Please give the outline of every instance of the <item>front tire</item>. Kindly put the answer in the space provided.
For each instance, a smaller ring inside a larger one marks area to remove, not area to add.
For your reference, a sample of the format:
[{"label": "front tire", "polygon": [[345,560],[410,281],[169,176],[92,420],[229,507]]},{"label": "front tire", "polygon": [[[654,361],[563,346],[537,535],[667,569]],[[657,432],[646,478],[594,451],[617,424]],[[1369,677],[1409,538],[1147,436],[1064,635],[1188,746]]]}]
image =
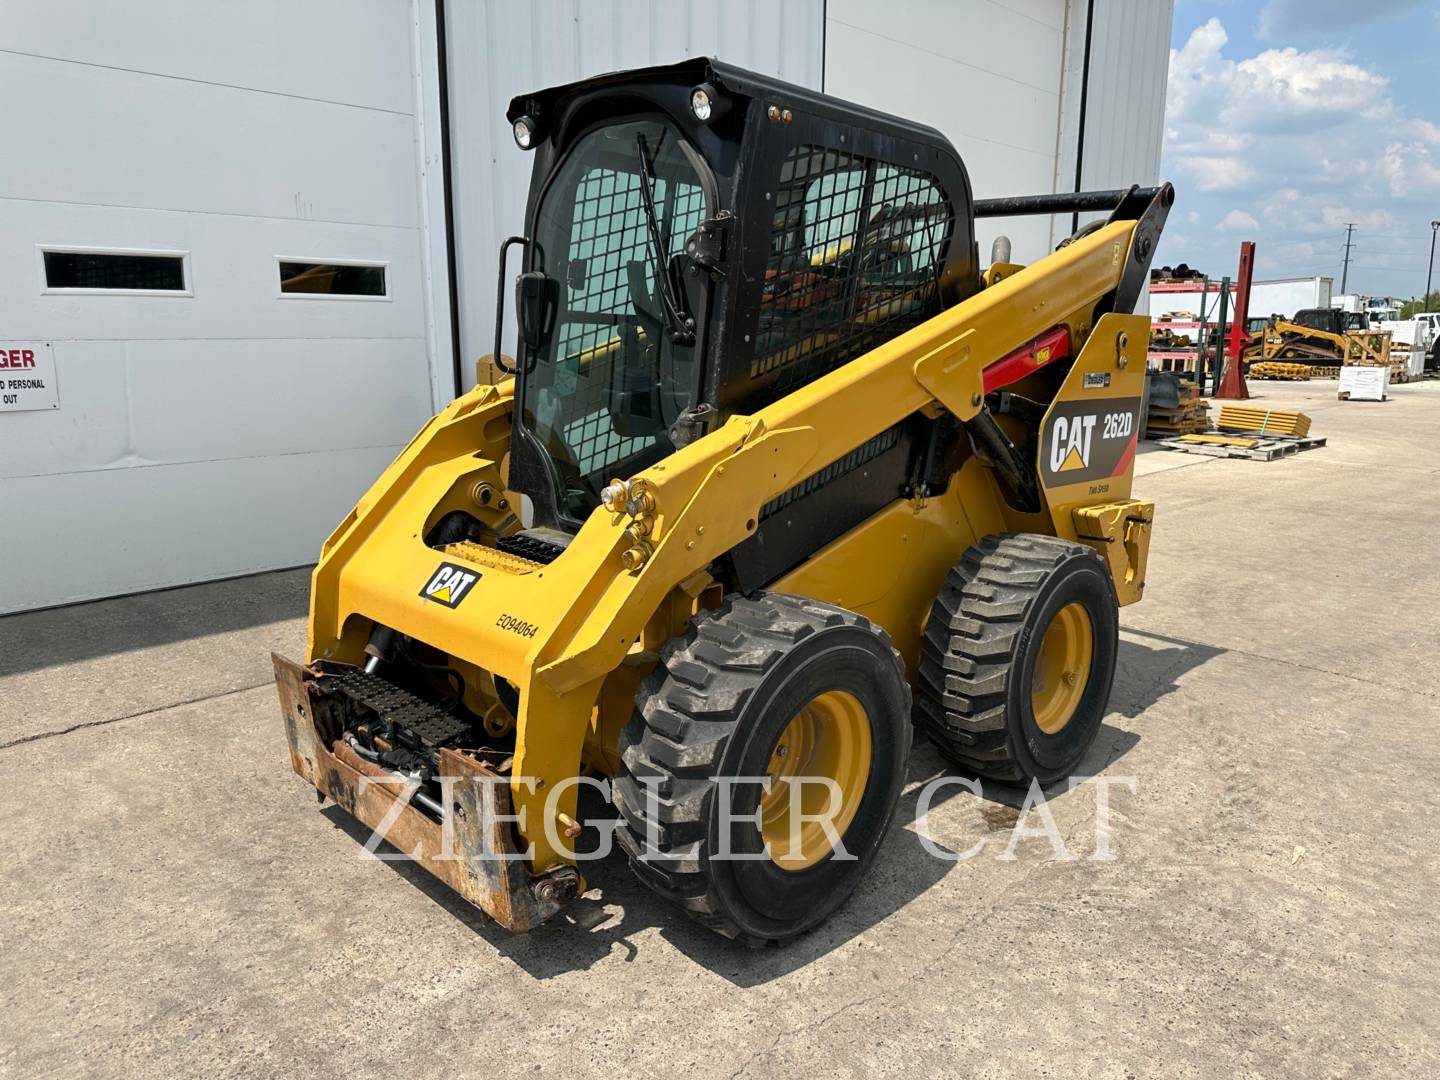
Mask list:
[{"label": "front tire", "polygon": [[1118,603],[1108,568],[1093,547],[1048,536],[1023,534],[986,537],[968,550],[951,572],[932,608],[922,644],[915,715],[919,725],[945,756],[971,774],[1014,783],[1052,783],[1072,774],[1093,742],[1108,705],[1118,647]]},{"label": "front tire", "polygon": [[[637,710],[620,738],[621,768],[613,789],[624,826],[616,835],[641,880],[719,933],[754,944],[786,940],[820,923],[849,897],[874,859],[894,817],[911,743],[911,697],[900,660],[883,630],[852,612],[807,598],[762,593],[754,598],[731,597],[716,611],[698,615],[687,632],[666,646],[658,666],[637,692]],[[805,818],[808,814],[828,817],[831,831]],[[800,776],[828,778],[835,785],[799,782]]]}]

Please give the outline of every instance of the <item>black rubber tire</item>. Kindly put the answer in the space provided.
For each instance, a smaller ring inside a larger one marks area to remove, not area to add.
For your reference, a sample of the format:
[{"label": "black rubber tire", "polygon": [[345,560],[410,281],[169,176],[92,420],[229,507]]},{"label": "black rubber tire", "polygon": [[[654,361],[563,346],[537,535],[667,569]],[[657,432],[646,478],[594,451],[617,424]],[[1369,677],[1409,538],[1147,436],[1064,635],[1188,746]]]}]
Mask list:
[{"label": "black rubber tire", "polygon": [[[911,697],[902,662],[884,630],[855,613],[806,598],[777,594],[727,598],[718,610],[698,616],[686,633],[666,645],[656,669],[637,690],[637,710],[620,738],[621,765],[613,791],[623,821],[616,835],[638,877],[655,891],[680,904],[697,921],[726,936],[754,944],[783,941],[818,925],[848,898],[873,861],[890,826],[903,785],[912,738]],[[816,695],[842,689],[858,698],[869,718],[872,748],[870,773],[857,812],[840,839],[851,860],[830,855],[802,871],[784,870],[768,858],[755,821],[735,820],[754,814],[761,793],[757,784],[733,784],[723,788],[716,778],[762,776],[778,737],[795,713]],[[721,795],[729,795],[729,851],[759,856],[742,861],[714,857],[721,852]],[[656,793],[647,799],[647,781]]]},{"label": "black rubber tire", "polygon": [[[990,535],[971,547],[950,573],[933,606],[922,643],[916,699],[916,723],[947,758],[973,775],[1019,784],[1052,783],[1072,774],[1093,742],[1107,708],[1118,649],[1118,603],[1110,575],[1098,552],[1086,545],[1045,535]],[[1050,736],[1035,723],[1029,690],[1039,645],[1054,615],[1072,601],[1082,604],[1089,616],[1093,635],[1092,663],[1086,687],[1069,723]]]}]

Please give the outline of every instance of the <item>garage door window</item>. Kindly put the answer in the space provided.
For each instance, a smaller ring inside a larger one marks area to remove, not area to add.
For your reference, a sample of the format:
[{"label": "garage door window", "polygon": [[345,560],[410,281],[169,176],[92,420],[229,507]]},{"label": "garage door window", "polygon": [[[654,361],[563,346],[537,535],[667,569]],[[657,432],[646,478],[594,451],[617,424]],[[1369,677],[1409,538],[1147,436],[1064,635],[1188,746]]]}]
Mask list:
[{"label": "garage door window", "polygon": [[64,248],[42,249],[44,288],[48,291],[141,293],[189,293],[184,253],[88,250]]},{"label": "garage door window", "polygon": [[382,263],[357,262],[333,260],[326,261],[282,258],[278,261],[281,296],[385,299],[387,295],[386,266]]}]

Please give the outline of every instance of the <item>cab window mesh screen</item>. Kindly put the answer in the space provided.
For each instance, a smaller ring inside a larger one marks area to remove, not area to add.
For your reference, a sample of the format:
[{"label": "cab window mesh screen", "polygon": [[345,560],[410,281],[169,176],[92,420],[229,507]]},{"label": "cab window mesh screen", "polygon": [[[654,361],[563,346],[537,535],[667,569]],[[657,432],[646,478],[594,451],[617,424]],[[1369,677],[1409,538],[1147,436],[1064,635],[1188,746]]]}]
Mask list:
[{"label": "cab window mesh screen", "polygon": [[953,225],[953,211],[930,175],[822,147],[802,146],[783,163],[777,192],[770,253],[767,259],[751,378],[773,378],[780,393],[814,379],[931,317],[941,309],[940,274]]},{"label": "cab window mesh screen", "polygon": [[[655,369],[660,342],[657,327],[635,316],[635,296],[653,297],[656,286],[648,250],[647,225],[642,211],[639,172],[599,167],[589,170],[579,184],[571,229],[567,278],[568,310],[558,329],[559,385],[575,396],[563,432],[582,473],[598,475],[650,444],[650,436],[625,437],[619,431],[610,410],[611,390],[617,380]],[[653,193],[669,258],[678,254],[703,217],[703,193],[697,184],[675,182],[658,175],[653,182]]]}]

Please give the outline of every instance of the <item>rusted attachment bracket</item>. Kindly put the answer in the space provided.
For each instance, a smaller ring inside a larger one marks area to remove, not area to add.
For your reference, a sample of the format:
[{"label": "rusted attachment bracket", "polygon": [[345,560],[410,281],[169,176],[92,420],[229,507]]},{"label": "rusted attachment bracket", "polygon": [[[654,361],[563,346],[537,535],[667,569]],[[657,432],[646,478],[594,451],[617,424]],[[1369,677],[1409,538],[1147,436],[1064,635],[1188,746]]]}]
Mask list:
[{"label": "rusted attachment bracket", "polygon": [[278,693],[294,771],[348,813],[373,830],[382,832],[385,840],[508,930],[523,933],[545,921],[581,891],[580,875],[570,866],[538,877],[530,873],[525,854],[519,850],[511,819],[512,809],[509,780],[468,755],[444,747],[439,751],[444,815],[439,821],[412,803],[406,779],[360,757],[340,739],[339,703],[327,697],[316,684],[323,674],[272,653]]}]

